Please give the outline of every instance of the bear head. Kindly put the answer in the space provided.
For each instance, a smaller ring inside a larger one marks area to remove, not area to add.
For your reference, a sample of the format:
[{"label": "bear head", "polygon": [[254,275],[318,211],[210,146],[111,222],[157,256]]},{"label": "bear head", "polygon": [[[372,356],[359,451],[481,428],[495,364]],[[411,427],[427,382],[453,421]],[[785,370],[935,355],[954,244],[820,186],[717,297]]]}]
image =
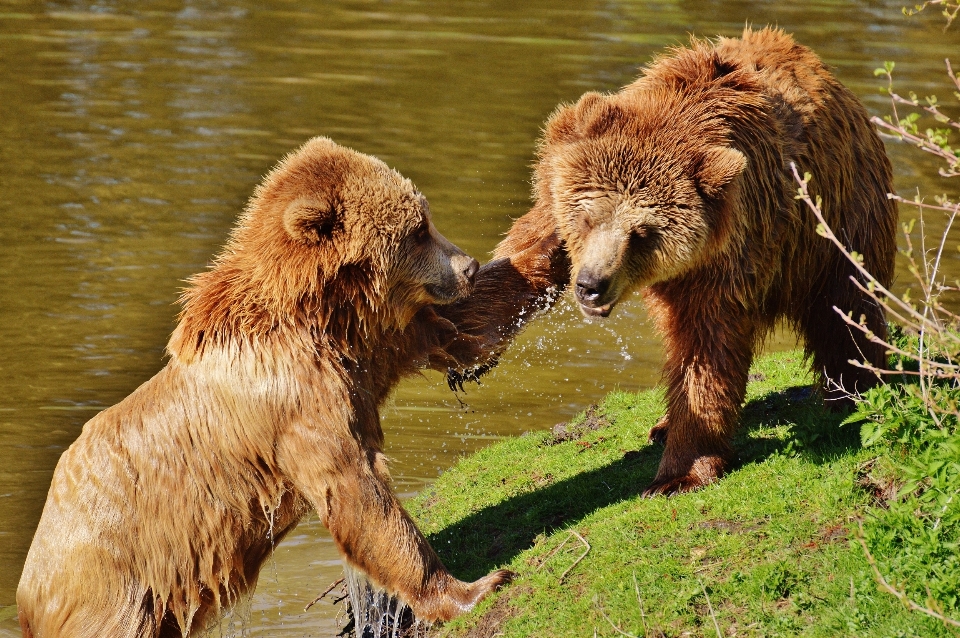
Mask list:
[{"label": "bear head", "polygon": [[722,247],[729,229],[729,203],[738,178],[748,163],[743,153],[729,145],[721,108],[710,112],[710,102],[677,91],[631,91],[630,87],[617,94],[586,93],[575,105],[560,107],[549,120],[540,146],[535,179],[535,196],[550,207],[571,260],[575,295],[582,312],[587,316],[607,316],[618,300],[639,287],[674,278],[696,267],[714,250]]},{"label": "bear head", "polygon": [[202,340],[224,342],[237,336],[250,337],[297,325],[350,344],[371,336],[371,330],[403,329],[420,309],[431,304],[446,304],[470,294],[478,264],[435,230],[428,203],[412,183],[378,159],[338,145],[326,138],[317,136],[284,158],[259,184],[226,245],[210,270],[193,277],[183,296],[184,311],[170,351],[195,335],[195,351],[203,350]]}]

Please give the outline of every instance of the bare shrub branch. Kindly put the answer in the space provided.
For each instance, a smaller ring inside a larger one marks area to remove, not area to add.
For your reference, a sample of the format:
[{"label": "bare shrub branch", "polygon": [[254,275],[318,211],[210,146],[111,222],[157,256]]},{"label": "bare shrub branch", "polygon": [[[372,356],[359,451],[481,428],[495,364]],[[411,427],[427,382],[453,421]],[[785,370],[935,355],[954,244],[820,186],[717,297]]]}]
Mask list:
[{"label": "bare shrub branch", "polygon": [[929,6],[938,6],[943,7],[941,14],[946,17],[946,24],[943,31],[946,31],[960,12],[960,3],[955,0],[928,0],[924,2],[916,5],[912,8],[904,8],[903,13],[909,17],[924,10]]},{"label": "bare shrub branch", "polygon": [[[951,129],[960,129],[960,123],[943,112],[936,95],[925,96],[922,100],[912,91],[908,94],[910,98],[904,98],[893,90],[893,71],[896,63],[886,62],[883,67],[875,70],[875,75],[884,75],[887,79],[887,91],[891,101],[891,114],[883,117],[874,117],[870,120],[879,127],[881,134],[910,143],[944,161],[946,166],[939,168],[940,175],[946,177],[960,176],[960,155],[949,143]],[[960,80],[954,72],[949,59],[945,59],[947,74],[954,86],[954,95],[960,101]],[[920,128],[921,113],[925,113],[937,123],[934,127]],[[903,117],[899,115],[898,105],[919,110],[912,110]]]}]

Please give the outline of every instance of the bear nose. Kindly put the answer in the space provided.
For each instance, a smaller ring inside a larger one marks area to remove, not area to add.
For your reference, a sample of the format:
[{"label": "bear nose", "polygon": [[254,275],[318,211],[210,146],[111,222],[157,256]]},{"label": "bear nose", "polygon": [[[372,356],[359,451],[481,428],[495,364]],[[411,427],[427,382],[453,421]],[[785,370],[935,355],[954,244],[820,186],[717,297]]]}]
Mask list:
[{"label": "bear nose", "polygon": [[597,303],[609,287],[609,280],[600,277],[594,273],[581,271],[577,277],[575,293],[579,302],[586,305],[597,305]]},{"label": "bear nose", "polygon": [[474,284],[476,275],[479,269],[479,262],[475,259],[471,258],[466,266],[462,271],[462,274],[467,281],[472,285]]}]

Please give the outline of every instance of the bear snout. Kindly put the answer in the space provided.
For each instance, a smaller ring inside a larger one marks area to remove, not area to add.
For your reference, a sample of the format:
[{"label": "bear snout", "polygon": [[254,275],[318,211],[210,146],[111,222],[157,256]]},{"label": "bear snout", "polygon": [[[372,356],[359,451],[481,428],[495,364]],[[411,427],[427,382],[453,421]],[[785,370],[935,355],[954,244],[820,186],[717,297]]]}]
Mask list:
[{"label": "bear snout", "polygon": [[602,297],[609,287],[609,280],[602,278],[591,272],[581,271],[577,277],[576,286],[576,295],[579,302],[593,306],[597,305],[597,301]]},{"label": "bear snout", "polygon": [[476,259],[468,255],[461,253],[452,257],[450,263],[455,279],[453,283],[454,290],[451,295],[460,298],[470,294],[473,290],[477,273],[479,269],[479,264]]},{"label": "bear snout", "polygon": [[473,291],[479,267],[477,260],[463,253],[458,253],[449,258],[448,267],[440,280],[426,284],[424,288],[432,300],[432,303],[444,305],[458,301],[470,295]]},{"label": "bear snout", "polygon": [[616,299],[606,300],[611,287],[611,280],[588,269],[581,269],[576,279],[575,286],[575,295],[582,313],[589,317],[599,316],[604,317],[608,316],[613,307]]},{"label": "bear snout", "polygon": [[479,269],[479,262],[475,259],[465,255],[469,261],[463,268],[461,271],[461,275],[471,288],[472,289],[475,283],[476,275]]}]

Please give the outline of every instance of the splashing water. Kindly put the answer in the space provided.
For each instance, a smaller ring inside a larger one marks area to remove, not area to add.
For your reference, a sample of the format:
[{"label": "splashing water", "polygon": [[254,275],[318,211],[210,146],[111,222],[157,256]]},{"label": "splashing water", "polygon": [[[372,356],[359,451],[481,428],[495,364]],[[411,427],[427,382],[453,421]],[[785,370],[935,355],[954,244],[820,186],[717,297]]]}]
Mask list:
[{"label": "splashing water", "polygon": [[372,584],[364,574],[345,565],[344,568],[346,588],[349,596],[351,611],[354,623],[354,634],[356,638],[426,638],[431,624],[415,619],[410,608],[396,597]]},{"label": "splashing water", "polygon": [[200,633],[201,638],[244,638],[250,635],[253,613],[253,596],[243,596],[227,609],[225,614],[217,621]]}]

